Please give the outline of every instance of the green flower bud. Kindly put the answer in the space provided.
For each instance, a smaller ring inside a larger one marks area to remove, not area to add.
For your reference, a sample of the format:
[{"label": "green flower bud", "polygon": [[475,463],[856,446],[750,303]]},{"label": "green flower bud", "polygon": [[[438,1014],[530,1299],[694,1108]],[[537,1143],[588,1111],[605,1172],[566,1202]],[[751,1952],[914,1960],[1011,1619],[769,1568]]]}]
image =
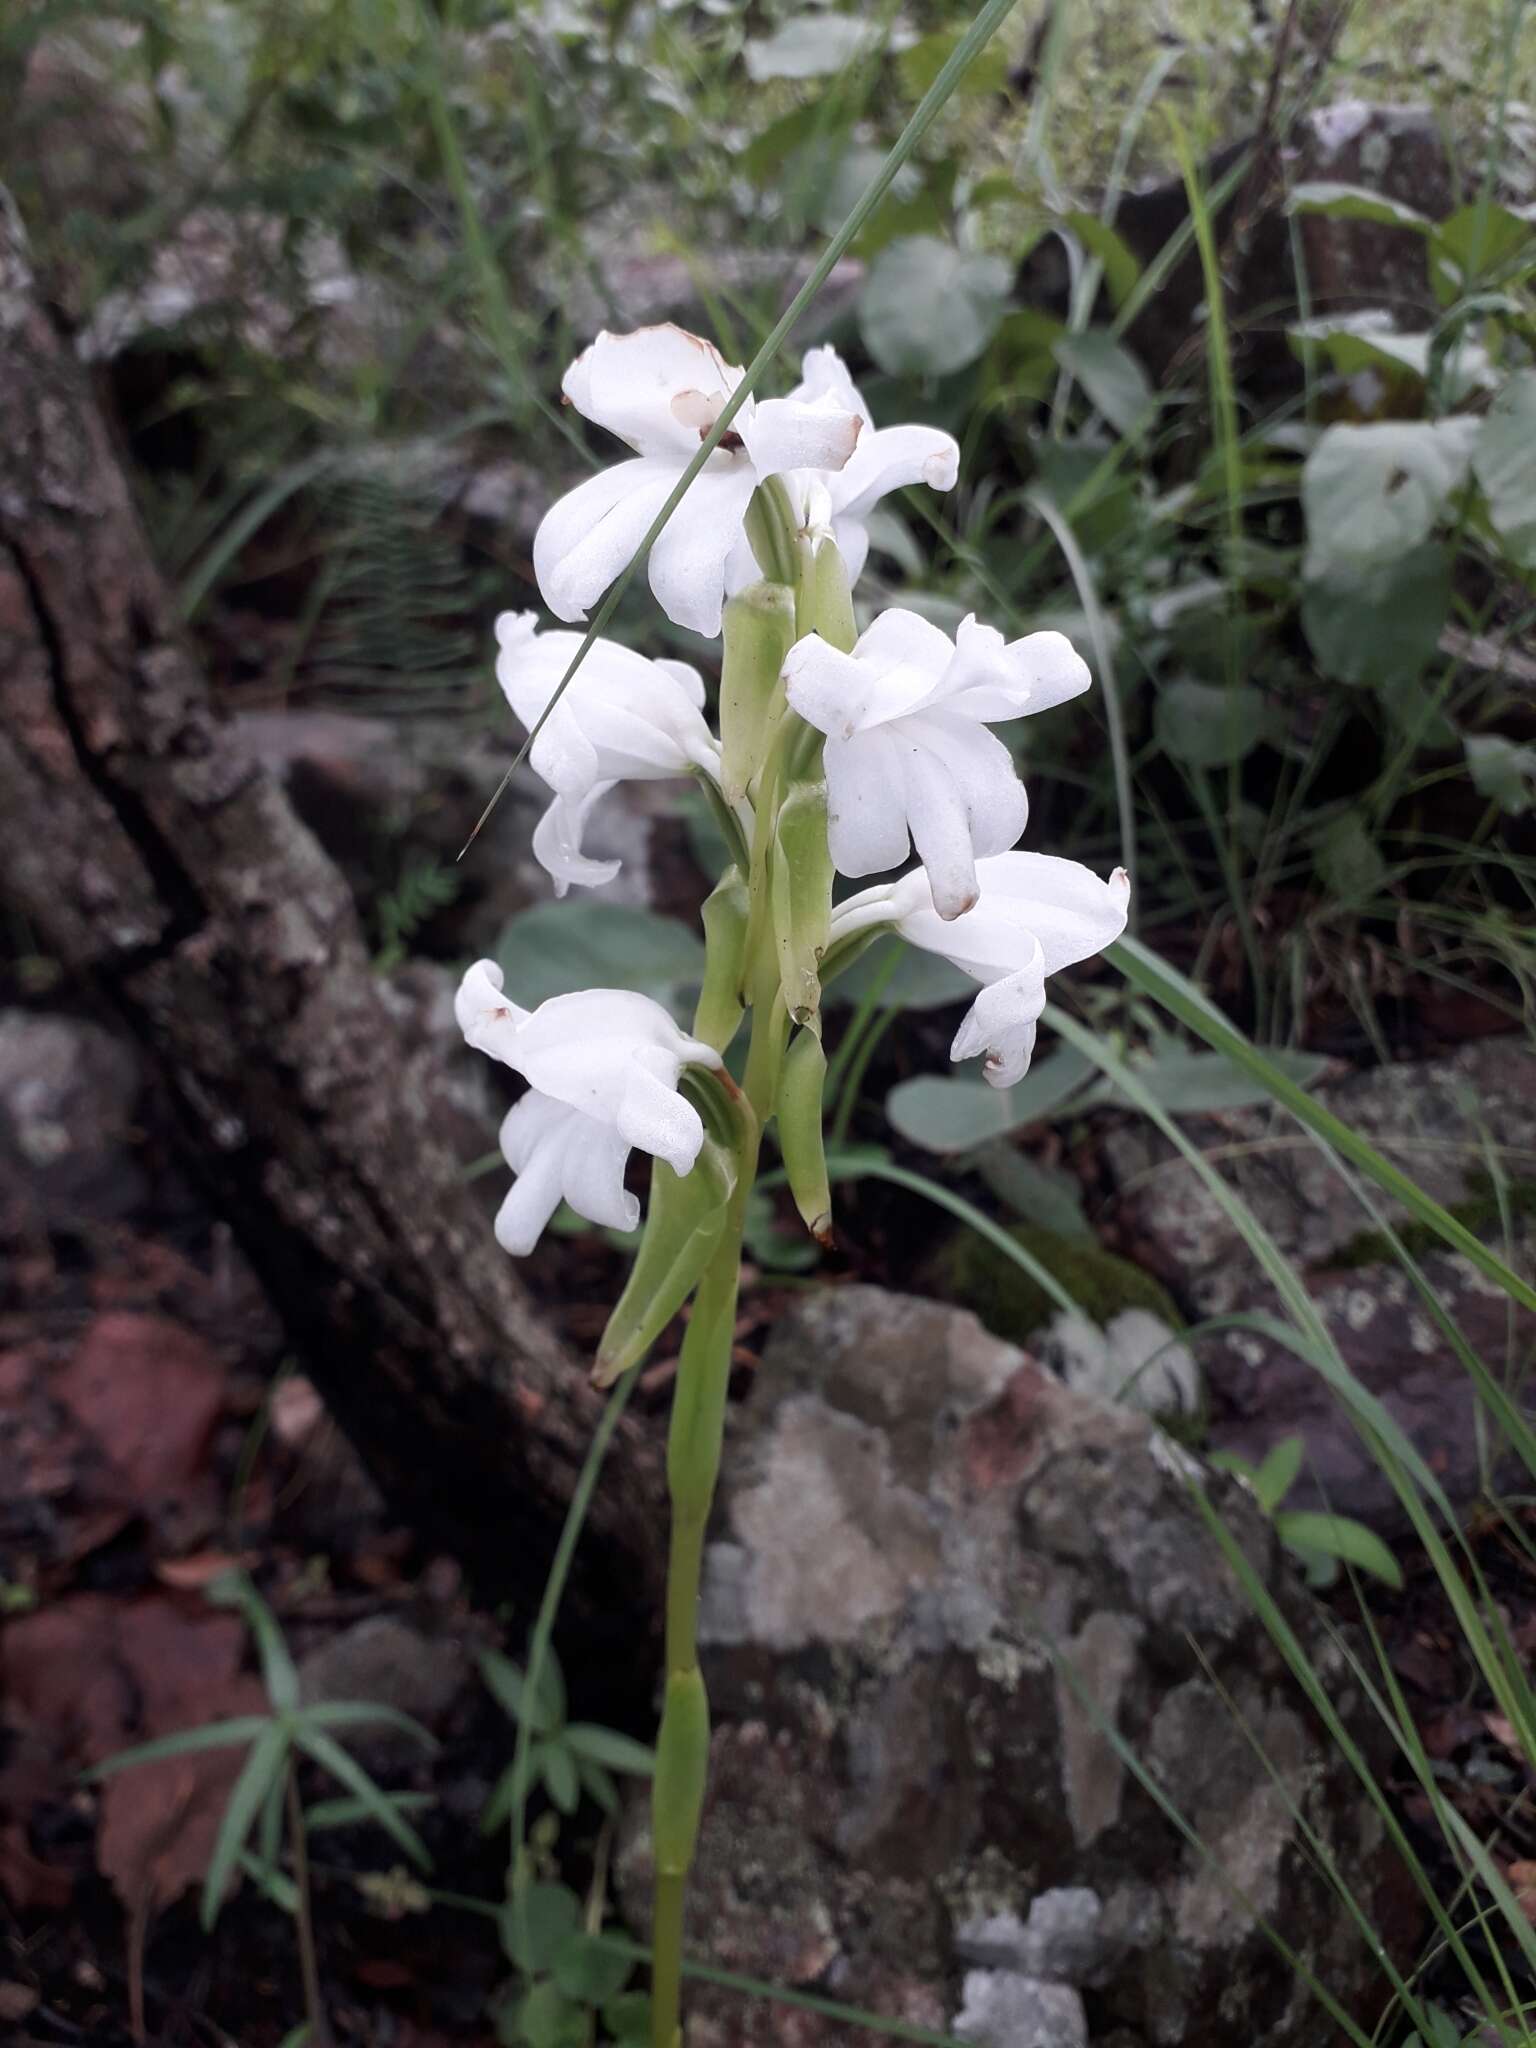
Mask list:
[{"label": "green flower bud", "polygon": [[829,939],[833,872],[827,837],[827,791],[819,773],[816,778],[793,781],[779,809],[770,880],[770,901],[780,969],[780,984],[787,1013],[795,1022],[819,1033],[820,963]]},{"label": "green flower bud", "polygon": [[781,1068],[776,1100],[776,1113],[779,1142],[788,1182],[799,1213],[813,1237],[825,1247],[833,1243],[830,1188],[823,1141],[823,1095],[827,1063],[820,1040],[814,1033],[802,1029],[792,1038]]},{"label": "green flower bud", "polygon": [[739,802],[766,759],[773,731],[784,709],[779,676],[786,656],[795,638],[795,594],[786,584],[760,581],[730,599],[725,608],[723,627],[724,648],[720,689],[720,716],[722,745],[721,790],[728,804]]},{"label": "green flower bud", "polygon": [[831,646],[845,653],[851,652],[858,636],[846,566],[835,540],[823,532],[817,541],[803,534],[799,543],[801,558],[801,633],[815,631]]},{"label": "green flower bud", "polygon": [[652,1823],[655,1866],[659,1876],[685,1876],[689,1870],[698,1833],[708,1776],[710,1732],[709,1706],[704,1682],[696,1665],[668,1676],[657,1744],[652,1793]]},{"label": "green flower bud", "polygon": [[728,1147],[708,1136],[690,1173],[680,1177],[660,1158],[654,1164],[645,1226],[630,1275],[599,1344],[591,1379],[598,1388],[610,1386],[648,1353],[658,1336],[694,1291],[723,1232],[736,1179],[736,1157]]},{"label": "green flower bud", "polygon": [[694,1018],[693,1034],[723,1053],[735,1035],[743,1013],[742,991],[751,896],[739,866],[728,866],[703,906],[702,917],[706,938],[706,970]]}]

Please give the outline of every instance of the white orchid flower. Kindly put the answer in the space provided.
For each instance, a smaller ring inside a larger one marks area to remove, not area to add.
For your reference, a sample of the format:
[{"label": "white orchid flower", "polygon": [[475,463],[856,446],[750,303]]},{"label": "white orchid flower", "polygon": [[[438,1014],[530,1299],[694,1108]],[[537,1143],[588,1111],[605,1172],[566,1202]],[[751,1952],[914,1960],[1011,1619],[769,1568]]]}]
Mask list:
[{"label": "white orchid flower", "polygon": [[562,1196],[588,1220],[626,1228],[638,1221],[638,1208],[622,1184],[629,1151],[636,1146],[663,1160],[682,1176],[692,1169],[704,1140],[703,1123],[696,1108],[678,1091],[680,1074],[690,1064],[718,1070],[723,1062],[715,1049],[684,1034],[666,1010],[649,997],[628,991],[588,990],[549,999],[530,1012],[507,997],[501,968],[485,959],[466,970],[455,999],[455,1013],[466,1042],[521,1073],[533,1091],[516,1105],[502,1126],[502,1151],[519,1177],[498,1218],[497,1235],[509,1250],[529,1250]]},{"label": "white orchid flower", "polygon": [[[551,610],[567,623],[584,619],[588,609],[626,565],[744,375],[706,341],[668,323],[617,336],[604,331],[566,372],[562,391],[579,412],[633,447],[636,456],[580,484],[549,509],[535,536],[533,558],[538,584]],[[711,638],[720,633],[727,561],[742,534],[752,492],[768,478],[796,470],[839,471],[852,454],[865,424],[862,417],[827,392],[816,396],[746,401],[650,551],[650,588],[671,620]]]},{"label": "white orchid flower", "polygon": [[[533,832],[533,851],[562,897],[571,884],[596,888],[614,879],[621,863],[589,859],[581,850],[582,829],[593,808],[618,780],[673,779],[698,767],[719,783],[721,750],[704,719],[705,685],[688,664],[668,659],[651,660],[613,641],[598,639],[554,706],[529,751],[530,764],[556,795]],[[504,613],[496,621],[498,681],[523,728],[532,730],[549,705],[582,641],[572,632],[538,632],[536,613]]]},{"label": "white orchid flower", "polygon": [[808,351],[802,359],[802,381],[790,395],[792,400],[812,404],[829,400],[859,417],[864,424],[851,457],[837,470],[798,469],[785,478],[792,504],[804,529],[830,528],[844,561],[850,586],[856,584],[869,550],[868,515],[878,501],[896,489],[921,483],[941,492],[953,488],[958,478],[959,448],[952,436],[938,429],[912,423],[876,430],[869,408],[837,351],[828,344]]},{"label": "white orchid flower", "polygon": [[851,879],[893,868],[905,861],[910,841],[931,878],[933,903],[942,918],[959,918],[977,899],[976,860],[1013,847],[1027,822],[1027,801],[1010,753],[986,726],[1042,710],[1076,696],[1090,685],[1089,671],[1063,634],[1043,631],[1006,644],[997,629],[964,619],[954,641],[914,612],[892,608],[879,616],[846,655],[812,633],[794,644],[783,669],[790,706],[827,737],[824,753],[829,805],[829,845],[835,868]]},{"label": "white orchid flower", "polygon": [[983,986],[952,1042],[951,1058],[957,1061],[985,1053],[984,1078],[996,1087],[1013,1086],[1027,1072],[1045,999],[1045,977],[1103,950],[1126,928],[1130,878],[1119,868],[1106,883],[1080,863],[1052,856],[1012,851],[982,859],[975,865],[979,892],[973,907],[954,919],[940,915],[927,871],[919,867],[895,882],[875,886],[844,901],[833,914],[831,945],[873,926],[892,925],[909,943],[944,957]]}]

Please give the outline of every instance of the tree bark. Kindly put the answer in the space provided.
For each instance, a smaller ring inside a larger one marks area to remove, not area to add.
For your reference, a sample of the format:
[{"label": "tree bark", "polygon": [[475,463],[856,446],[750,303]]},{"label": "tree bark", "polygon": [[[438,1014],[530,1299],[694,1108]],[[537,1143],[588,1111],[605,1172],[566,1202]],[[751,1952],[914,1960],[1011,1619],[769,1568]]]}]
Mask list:
[{"label": "tree bark", "polygon": [[[15,208],[0,190],[0,824],[4,890],[67,969],[107,996],[164,1075],[190,1157],[283,1315],[315,1381],[394,1506],[514,1591],[539,1583],[601,1403],[541,1322],[430,1125],[429,1105],[402,1090],[403,1048],[372,976],[349,889],[276,788],[218,719],[139,524],[107,427],[73,354],[42,308]],[[600,1557],[610,1605],[616,1590],[650,1606],[660,1567],[660,1455],[642,1430],[627,1427],[614,1446],[625,1477],[598,1490],[586,1555]]]}]

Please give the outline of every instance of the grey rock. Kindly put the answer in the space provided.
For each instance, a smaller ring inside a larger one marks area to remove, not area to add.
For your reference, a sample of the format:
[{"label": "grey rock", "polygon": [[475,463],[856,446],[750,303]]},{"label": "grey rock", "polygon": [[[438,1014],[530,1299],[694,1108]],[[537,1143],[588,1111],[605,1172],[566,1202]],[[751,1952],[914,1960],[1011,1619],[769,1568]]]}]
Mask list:
[{"label": "grey rock", "polygon": [[[1458,1505],[1474,1497],[1483,1478],[1476,1403],[1467,1373],[1398,1262],[1370,1249],[1375,1220],[1340,1171],[1290,1118],[1258,1108],[1189,1121],[1185,1129],[1305,1280],[1346,1364],[1405,1430]],[[1319,1085],[1318,1100],[1442,1205],[1492,1226],[1491,1239],[1527,1278],[1536,1277],[1536,1232],[1518,1219],[1507,1242],[1488,1188],[1495,1166],[1511,1184],[1536,1179],[1536,1056],[1522,1039],[1477,1040],[1438,1060],[1388,1065]],[[1304,1359],[1258,1332],[1238,1331],[1200,1342],[1197,1359],[1216,1397],[1213,1442],[1251,1458],[1299,1430],[1308,1457],[1292,1505],[1340,1507],[1389,1531],[1404,1519],[1396,1496],[1339,1406]],[[1279,1300],[1225,1212],[1190,1166],[1148,1125],[1137,1123],[1109,1135],[1104,1155],[1120,1191],[1120,1227],[1139,1258],[1169,1284],[1196,1318],[1280,1308]],[[1510,1309],[1506,1297],[1461,1254],[1420,1248],[1418,1259],[1452,1323],[1486,1360],[1503,1361],[1511,1344],[1529,1344],[1530,1317]],[[1396,1228],[1410,1222],[1406,1210],[1371,1190],[1382,1216]]]},{"label": "grey rock", "polygon": [[143,1200],[147,1182],[135,1156],[135,1116],[144,1081],[133,1049],[97,1024],[67,1015],[8,1009],[0,1012],[0,1202],[14,1230],[40,1232],[116,1222],[127,1218]]},{"label": "grey rock", "polygon": [[[979,2040],[1087,2042],[1080,1998],[1147,2048],[1242,2037],[1270,2048],[1312,2048],[1319,2019],[1252,1917],[1158,1809],[1107,1734],[1111,1727],[1214,1849],[1238,1888],[1346,2004],[1367,1999],[1376,1977],[1299,1842],[1292,1804],[1319,1833],[1391,1940],[1401,1933],[1380,1830],[1361,1820],[1351,1775],[1320,1734],[1145,1417],[1083,1398],[958,1309],[851,1286],[806,1297],[776,1330],[746,1409],[734,1417],[708,1573],[703,1657],[718,1722],[690,1936],[721,1967],[818,1989],[887,2014],[908,2014],[923,1992]],[[1368,1748],[1375,1739],[1346,1667],[1245,1493],[1217,1479],[1212,1493],[1232,1534],[1317,1662],[1341,1711]],[[700,2041],[829,2044],[843,2037],[801,2013],[792,2022],[699,1993]],[[638,1815],[618,1859],[625,1902],[644,1916],[648,1850]]]},{"label": "grey rock", "polygon": [[981,2044],[981,2048],[1087,2048],[1089,2036],[1081,1997],[1067,1986],[1041,1982],[1029,1976],[1006,1971],[969,1971],[964,1982],[962,2007],[953,2024],[953,2031],[960,2039]]},{"label": "grey rock", "polygon": [[[390,1614],[367,1617],[317,1645],[298,1662],[301,1698],[306,1705],[323,1701],[360,1701],[392,1708],[431,1730],[442,1723],[470,1677],[470,1663],[464,1647],[450,1636],[428,1636]],[[348,1734],[348,1746],[382,1762],[420,1758],[420,1745],[403,1731],[365,1726]]]}]

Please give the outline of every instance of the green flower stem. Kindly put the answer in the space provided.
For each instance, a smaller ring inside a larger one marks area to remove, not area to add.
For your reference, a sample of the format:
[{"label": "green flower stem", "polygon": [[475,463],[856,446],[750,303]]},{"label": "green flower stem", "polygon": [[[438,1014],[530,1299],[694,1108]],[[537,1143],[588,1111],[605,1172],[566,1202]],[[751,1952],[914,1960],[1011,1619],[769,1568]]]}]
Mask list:
[{"label": "green flower stem", "polygon": [[777,968],[771,954],[758,964],[744,1092],[753,1112],[738,1138],[737,1178],[722,1237],[700,1283],[681,1354],[668,1441],[667,1472],[672,1511],[666,1599],[666,1687],[652,1798],[655,1881],[651,2020],[653,2048],[679,2048],[683,1923],[687,1877],[692,1864],[708,1768],[709,1730],[707,1698],[697,1660],[697,1611],[704,1542],[719,1469],[732,1352],[746,1206],[755,1178],[762,1126],[771,1112],[788,1022],[777,992]]}]

